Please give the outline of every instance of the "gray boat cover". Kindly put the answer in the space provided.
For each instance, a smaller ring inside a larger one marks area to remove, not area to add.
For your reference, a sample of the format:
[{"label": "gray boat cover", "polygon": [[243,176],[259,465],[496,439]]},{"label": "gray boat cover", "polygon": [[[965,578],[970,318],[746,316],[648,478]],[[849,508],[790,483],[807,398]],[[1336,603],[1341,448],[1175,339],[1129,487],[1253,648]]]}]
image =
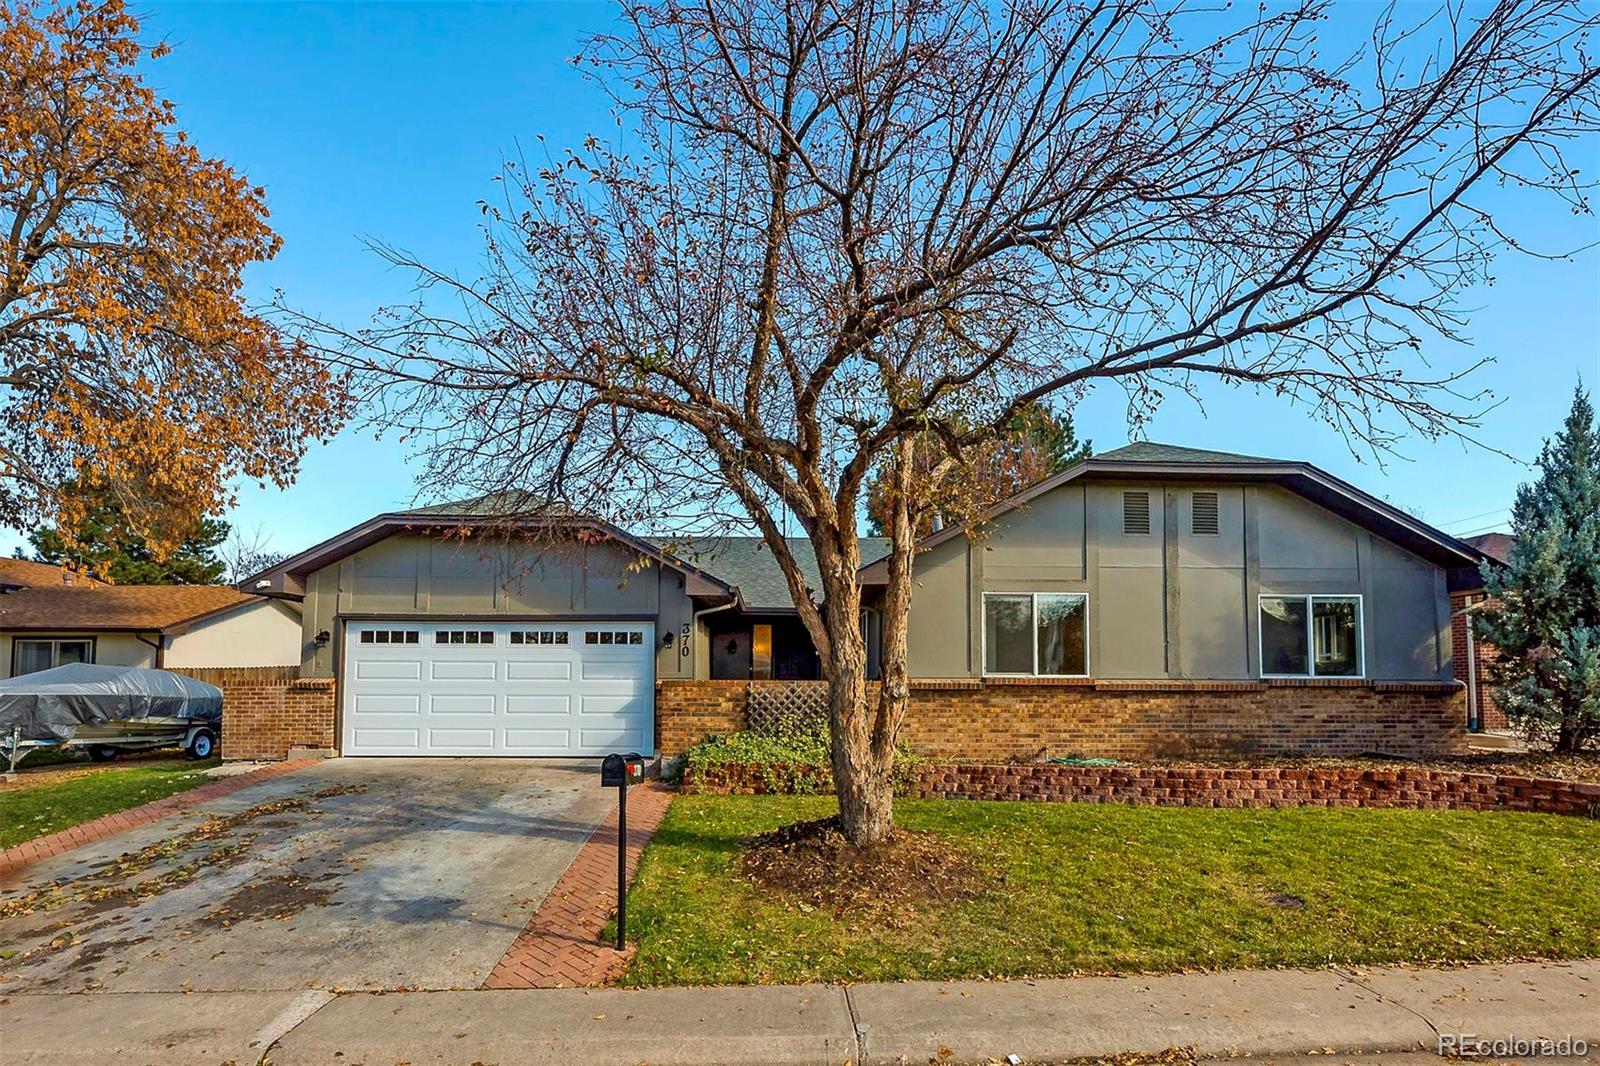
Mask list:
[{"label": "gray boat cover", "polygon": [[9,741],[14,728],[19,728],[21,741],[69,741],[82,724],[98,725],[123,720],[159,718],[179,718],[214,724],[221,721],[222,689],[194,678],[164,670],[82,663],[65,665],[0,681],[0,745]]}]

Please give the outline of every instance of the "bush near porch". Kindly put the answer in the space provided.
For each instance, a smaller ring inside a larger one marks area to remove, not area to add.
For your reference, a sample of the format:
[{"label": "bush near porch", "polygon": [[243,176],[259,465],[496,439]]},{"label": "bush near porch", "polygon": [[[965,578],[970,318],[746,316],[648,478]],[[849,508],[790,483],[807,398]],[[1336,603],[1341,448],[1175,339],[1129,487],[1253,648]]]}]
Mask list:
[{"label": "bush near porch", "polygon": [[1292,809],[1231,810],[905,799],[896,805],[899,825],[931,833],[968,854],[982,881],[976,897],[948,905],[922,905],[892,924],[828,912],[751,884],[738,871],[744,842],[756,833],[837,810],[830,797],[685,796],[676,800],[647,851],[629,901],[630,927],[639,949],[622,981],[633,986],[1006,977],[1223,968],[1586,957],[1600,952],[1600,821],[1542,815],[1446,811]]}]

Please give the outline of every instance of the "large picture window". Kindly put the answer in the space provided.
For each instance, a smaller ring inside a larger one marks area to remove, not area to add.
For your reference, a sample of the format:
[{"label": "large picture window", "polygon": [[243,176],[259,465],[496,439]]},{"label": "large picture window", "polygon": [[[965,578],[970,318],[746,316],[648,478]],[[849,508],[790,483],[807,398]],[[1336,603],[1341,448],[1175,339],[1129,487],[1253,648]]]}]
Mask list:
[{"label": "large picture window", "polygon": [[1363,677],[1361,600],[1359,596],[1274,596],[1260,596],[1260,659],[1262,676],[1303,677]]},{"label": "large picture window", "polygon": [[997,593],[984,595],[984,674],[1060,676],[1086,676],[1088,672],[1087,598],[1082,594],[1037,593]]},{"label": "large picture window", "polygon": [[17,676],[73,663],[92,663],[94,659],[94,643],[92,638],[76,639],[42,639],[18,638],[13,641],[12,675]]}]

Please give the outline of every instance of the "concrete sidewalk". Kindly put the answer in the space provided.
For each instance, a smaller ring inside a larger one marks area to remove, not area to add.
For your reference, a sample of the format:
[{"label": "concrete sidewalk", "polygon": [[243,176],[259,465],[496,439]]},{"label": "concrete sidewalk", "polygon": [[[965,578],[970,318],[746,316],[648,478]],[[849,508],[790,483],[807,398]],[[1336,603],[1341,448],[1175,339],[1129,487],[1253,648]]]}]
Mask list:
[{"label": "concrete sidewalk", "polygon": [[389,1066],[402,1062],[420,1066],[540,1066],[581,1062],[588,1066],[927,1063],[987,1062],[1015,1054],[1032,1063],[1189,1049],[1199,1057],[1268,1056],[1286,1060],[1306,1056],[1434,1052],[1441,1034],[1473,1034],[1484,1039],[1577,1038],[1600,1054],[1600,959],[1566,964],[1522,964],[1441,970],[1400,969],[1244,972],[1121,978],[650,990],[572,989],[331,995],[325,992],[14,994],[0,998],[0,1064],[119,1063],[171,1066],[271,1063],[275,1066]]}]

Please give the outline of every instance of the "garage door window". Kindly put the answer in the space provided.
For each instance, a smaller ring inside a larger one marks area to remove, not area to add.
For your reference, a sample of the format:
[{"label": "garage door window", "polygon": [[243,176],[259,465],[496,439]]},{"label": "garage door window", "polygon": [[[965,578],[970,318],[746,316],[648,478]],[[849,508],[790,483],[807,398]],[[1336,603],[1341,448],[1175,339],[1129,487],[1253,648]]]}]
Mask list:
[{"label": "garage door window", "polygon": [[564,630],[514,630],[509,633],[510,644],[515,645],[569,645],[569,633]]},{"label": "garage door window", "polygon": [[436,644],[492,645],[494,641],[494,632],[490,630],[441,630],[436,632]]},{"label": "garage door window", "polygon": [[640,645],[643,641],[643,635],[641,631],[591,630],[585,633],[585,643],[589,645]]},{"label": "garage door window", "polygon": [[417,644],[419,640],[419,630],[364,629],[359,632],[358,641],[363,644]]}]

